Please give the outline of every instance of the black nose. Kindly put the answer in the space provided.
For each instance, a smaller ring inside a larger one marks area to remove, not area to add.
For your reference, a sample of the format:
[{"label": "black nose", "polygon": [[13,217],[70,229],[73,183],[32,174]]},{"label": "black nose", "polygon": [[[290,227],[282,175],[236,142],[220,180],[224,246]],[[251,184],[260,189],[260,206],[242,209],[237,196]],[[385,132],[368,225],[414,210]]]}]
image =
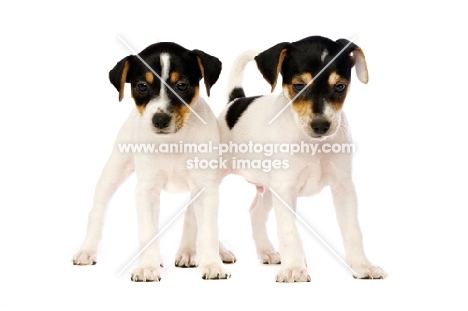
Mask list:
[{"label": "black nose", "polygon": [[320,135],[327,133],[330,128],[330,122],[326,120],[322,119],[316,119],[318,120],[314,120],[311,124],[311,127],[314,133]]},{"label": "black nose", "polygon": [[155,113],[153,116],[152,121],[153,125],[157,128],[162,129],[167,128],[170,124],[171,120],[171,116],[165,113]]}]

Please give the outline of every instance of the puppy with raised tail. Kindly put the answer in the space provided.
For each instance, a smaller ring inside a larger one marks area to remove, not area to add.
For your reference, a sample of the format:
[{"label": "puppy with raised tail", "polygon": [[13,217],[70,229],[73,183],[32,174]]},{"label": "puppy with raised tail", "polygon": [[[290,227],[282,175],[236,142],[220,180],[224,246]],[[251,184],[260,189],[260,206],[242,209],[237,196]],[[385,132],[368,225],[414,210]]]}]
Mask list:
[{"label": "puppy with raised tail", "polygon": [[137,176],[136,197],[136,206],[139,229],[139,240],[142,251],[138,264],[131,276],[132,281],[160,281],[162,262],[157,238],[151,243],[158,233],[159,227],[160,194],[163,189],[169,192],[189,192],[195,199],[186,211],[182,239],[175,261],[175,266],[186,267],[200,266],[204,279],[223,279],[231,276],[222,262],[235,262],[235,256],[219,244],[217,221],[219,170],[188,169],[187,161],[196,157],[208,160],[218,158],[216,153],[138,153],[122,152],[119,148],[119,144],[151,144],[156,147],[162,144],[197,144],[211,142],[216,145],[219,141],[219,132],[216,118],[207,104],[199,95],[199,82],[203,78],[208,96],[212,86],[218,79],[221,69],[221,63],[217,58],[199,50],[188,50],[177,44],[168,42],[161,42],[149,46],[137,55],[130,55],[118,62],[109,74],[110,81],[119,92],[119,100],[123,99],[125,83],[130,83],[131,91],[136,107],[125,122],[119,132],[112,152],[103,170],[95,191],[94,205],[89,215],[87,233],[80,249],[73,257],[73,264],[78,265],[90,265],[96,263],[96,256],[104,222],[104,218],[111,197],[124,180],[135,170]]},{"label": "puppy with raised tail", "polygon": [[[229,82],[229,102],[218,118],[222,143],[246,144],[250,142],[261,144],[315,144],[320,151],[326,144],[352,144],[350,129],[342,108],[351,82],[351,70],[354,66],[358,79],[363,83],[368,83],[368,73],[364,53],[358,46],[345,39],[335,41],[322,37],[314,36],[292,43],[280,43],[260,53],[249,51],[239,56],[232,69]],[[306,153],[277,153],[271,157],[262,153],[241,153],[235,150],[225,156],[230,164],[245,160],[244,165],[231,165],[224,174],[238,174],[257,187],[257,193],[250,210],[253,236],[259,257],[264,263],[282,263],[276,278],[277,282],[297,282],[310,281],[301,240],[295,222],[294,212],[298,197],[309,196],[319,193],[324,187],[330,186],[338,223],[342,235],[347,263],[354,272],[354,278],[384,278],[388,275],[383,269],[370,263],[365,256],[357,213],[357,198],[352,178],[352,153],[317,153],[313,155]],[[279,75],[282,75],[282,94],[276,95],[245,97],[242,82],[244,68],[251,59],[255,61],[260,72],[274,90]],[[276,214],[280,254],[275,251],[267,235],[266,223],[271,207]],[[269,170],[255,168],[247,164],[253,161],[270,161],[278,160],[276,168]]]}]

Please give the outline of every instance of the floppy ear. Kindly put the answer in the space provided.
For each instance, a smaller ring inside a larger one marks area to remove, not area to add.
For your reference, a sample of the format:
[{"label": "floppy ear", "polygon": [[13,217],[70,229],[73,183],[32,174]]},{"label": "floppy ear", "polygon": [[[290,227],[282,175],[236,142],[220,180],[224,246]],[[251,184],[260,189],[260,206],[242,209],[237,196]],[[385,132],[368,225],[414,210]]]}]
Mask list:
[{"label": "floppy ear", "polygon": [[355,66],[356,74],[358,78],[362,83],[366,84],[369,80],[367,66],[364,54],[360,47],[346,39],[340,39],[335,42],[343,46],[349,45],[345,52],[348,54],[352,62],[353,66]]},{"label": "floppy ear", "polygon": [[195,49],[189,53],[196,56],[197,62],[201,72],[204,82],[206,89],[207,95],[210,96],[210,91],[211,87],[215,84],[218,79],[221,72],[222,67],[222,63],[219,59],[204,52],[200,50]]},{"label": "floppy ear", "polygon": [[284,42],[276,45],[262,52],[254,58],[256,62],[259,70],[262,74],[265,79],[272,87],[271,93],[274,91],[284,58],[286,55],[288,48],[290,48],[290,43]]},{"label": "floppy ear", "polygon": [[127,75],[130,68],[131,62],[134,57],[135,56],[131,55],[126,57],[117,63],[113,69],[109,71],[109,79],[110,81],[119,92],[119,101],[123,100],[124,94],[124,87],[126,82],[130,82],[127,79]]}]

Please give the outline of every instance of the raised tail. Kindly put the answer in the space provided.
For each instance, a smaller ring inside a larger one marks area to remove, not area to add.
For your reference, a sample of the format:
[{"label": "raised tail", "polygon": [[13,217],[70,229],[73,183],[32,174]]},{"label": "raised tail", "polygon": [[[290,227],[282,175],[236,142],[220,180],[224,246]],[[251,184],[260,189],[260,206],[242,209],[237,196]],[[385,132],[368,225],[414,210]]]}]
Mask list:
[{"label": "raised tail", "polygon": [[254,57],[260,53],[253,50],[248,50],[243,53],[237,57],[234,63],[230,72],[228,83],[228,103],[238,98],[245,97],[245,93],[242,84],[243,80],[244,70],[246,66],[250,61],[254,60]]}]

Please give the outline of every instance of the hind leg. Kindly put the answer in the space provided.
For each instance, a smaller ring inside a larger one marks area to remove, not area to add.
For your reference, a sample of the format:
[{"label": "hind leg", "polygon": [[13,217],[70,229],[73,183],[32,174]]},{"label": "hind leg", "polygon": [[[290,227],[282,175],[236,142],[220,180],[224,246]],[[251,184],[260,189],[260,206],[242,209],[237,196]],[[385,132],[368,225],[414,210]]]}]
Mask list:
[{"label": "hind leg", "polygon": [[253,238],[256,246],[258,258],[265,264],[278,264],[282,262],[279,254],[274,248],[269,238],[268,237],[266,225],[269,213],[272,208],[272,195],[269,190],[261,186],[257,186],[257,192],[253,202],[251,203],[250,212]]}]

